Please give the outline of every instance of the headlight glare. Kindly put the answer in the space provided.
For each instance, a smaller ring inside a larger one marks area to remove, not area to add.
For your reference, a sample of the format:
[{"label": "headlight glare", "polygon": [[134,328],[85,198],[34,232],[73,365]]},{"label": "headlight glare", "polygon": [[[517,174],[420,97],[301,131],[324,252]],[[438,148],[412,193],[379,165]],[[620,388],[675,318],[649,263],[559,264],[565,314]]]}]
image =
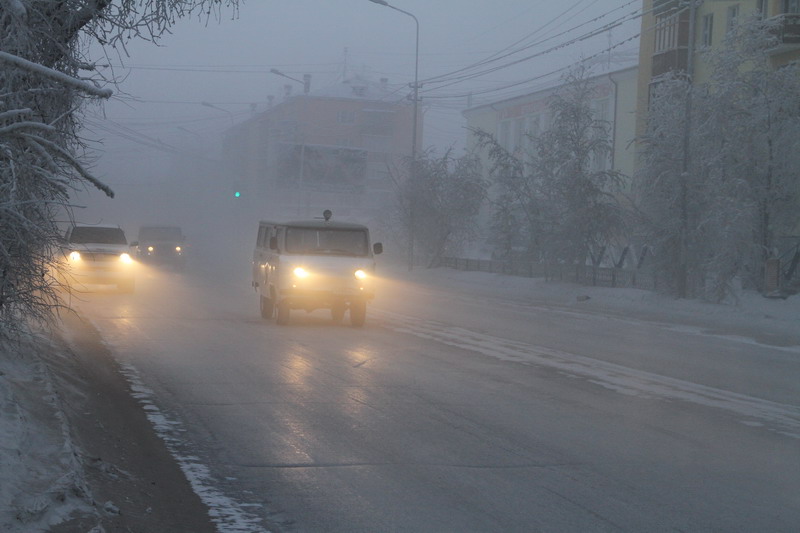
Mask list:
[{"label": "headlight glare", "polygon": [[121,254],[120,255],[120,259],[123,263],[127,264],[131,264],[133,261],[131,257],[128,253],[123,253]]},{"label": "headlight glare", "polygon": [[366,272],[360,269],[354,272],[354,276],[359,280],[363,280],[367,278],[367,276]]},{"label": "headlight glare", "polygon": [[147,247],[148,252],[152,252],[154,251],[154,247],[152,246],[148,246],[148,249]]},{"label": "headlight glare", "polygon": [[296,267],[293,271],[294,275],[298,278],[305,278],[309,276],[309,274],[304,268],[300,267]]},{"label": "headlight glare", "polygon": [[81,258],[81,254],[77,251],[72,251],[69,255],[70,260],[75,261],[79,261]]},{"label": "headlight glare", "polygon": [[175,249],[176,252],[180,252],[182,251],[182,247],[180,246],[176,246]]}]

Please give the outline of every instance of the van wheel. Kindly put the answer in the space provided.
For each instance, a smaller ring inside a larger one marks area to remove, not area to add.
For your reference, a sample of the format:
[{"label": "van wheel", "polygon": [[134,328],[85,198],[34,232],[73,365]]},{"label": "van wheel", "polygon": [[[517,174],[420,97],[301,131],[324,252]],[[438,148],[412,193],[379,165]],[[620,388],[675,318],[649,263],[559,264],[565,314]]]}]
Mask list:
[{"label": "van wheel", "polygon": [[342,321],[345,313],[346,307],[345,302],[335,302],[331,309],[331,313],[333,321],[338,324]]},{"label": "van wheel", "polygon": [[356,300],[350,303],[350,319],[352,327],[360,327],[364,325],[366,316],[366,300]]},{"label": "van wheel", "polygon": [[261,317],[265,319],[271,319],[274,313],[274,305],[273,300],[262,295],[260,298],[260,309]]},{"label": "van wheel", "polygon": [[288,302],[284,301],[278,304],[277,309],[277,317],[276,321],[278,325],[287,325],[289,321],[290,312],[290,308]]}]

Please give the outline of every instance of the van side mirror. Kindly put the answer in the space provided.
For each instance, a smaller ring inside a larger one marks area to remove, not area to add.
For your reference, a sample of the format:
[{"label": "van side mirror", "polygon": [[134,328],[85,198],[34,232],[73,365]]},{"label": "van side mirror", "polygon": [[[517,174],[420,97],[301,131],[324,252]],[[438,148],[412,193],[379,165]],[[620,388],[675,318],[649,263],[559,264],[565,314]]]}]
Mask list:
[{"label": "van side mirror", "polygon": [[269,248],[272,250],[277,250],[278,248],[278,244],[277,237],[272,236],[274,237],[270,237],[269,244]]},{"label": "van side mirror", "polygon": [[373,252],[376,256],[377,255],[381,254],[383,252],[383,248],[382,243],[374,243],[373,246]]}]

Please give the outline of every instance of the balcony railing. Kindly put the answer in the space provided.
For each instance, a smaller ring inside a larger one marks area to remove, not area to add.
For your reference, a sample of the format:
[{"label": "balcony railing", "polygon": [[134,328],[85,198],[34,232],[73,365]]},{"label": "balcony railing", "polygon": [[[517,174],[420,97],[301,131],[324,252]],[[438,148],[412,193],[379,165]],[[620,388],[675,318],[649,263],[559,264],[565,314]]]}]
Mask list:
[{"label": "balcony railing", "polygon": [[786,13],[770,19],[776,23],[773,30],[780,44],[771,51],[774,53],[781,53],[800,49],[800,13]]}]

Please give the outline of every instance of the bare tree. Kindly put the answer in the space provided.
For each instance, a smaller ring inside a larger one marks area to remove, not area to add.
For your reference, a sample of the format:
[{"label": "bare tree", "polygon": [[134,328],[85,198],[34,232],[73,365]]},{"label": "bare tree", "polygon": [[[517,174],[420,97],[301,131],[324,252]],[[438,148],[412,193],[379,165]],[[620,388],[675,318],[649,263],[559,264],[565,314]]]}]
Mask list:
[{"label": "bare tree", "polygon": [[475,235],[477,228],[477,218],[486,194],[486,185],[482,177],[480,162],[477,156],[470,154],[455,158],[450,148],[440,158],[430,149],[417,158],[414,176],[397,184],[395,217],[398,221],[398,227],[406,228],[404,238],[409,239],[408,231],[413,232],[415,244],[425,256],[429,267],[437,265],[445,253],[453,252]]},{"label": "bare tree", "polygon": [[77,0],[57,2],[49,0],[0,0],[0,168],[0,338],[23,332],[30,321],[47,321],[61,304],[54,272],[61,242],[57,219],[70,216],[70,193],[90,185],[113,197],[113,191],[92,175],[83,162],[84,146],[79,135],[82,106],[91,101],[110,97],[114,79],[100,73],[86,56],[90,44],[98,44],[107,52],[125,53],[125,43],[133,38],[157,40],[178,18],[194,14],[204,17],[218,16],[223,8],[230,7],[236,12],[237,0]]},{"label": "bare tree", "polygon": [[[487,148],[492,165],[492,174],[500,188],[495,219],[508,228],[509,216],[525,222],[524,237],[527,241],[529,256],[536,260],[565,264],[583,263],[590,254],[606,246],[625,233],[625,213],[615,193],[620,189],[622,177],[618,172],[608,168],[607,161],[612,148],[607,123],[595,116],[592,110],[593,84],[585,69],[580,67],[564,76],[564,84],[552,98],[549,106],[552,117],[551,127],[537,136],[527,135],[530,146],[527,150],[519,149],[512,153],[500,146],[493,136],[484,132],[475,132],[482,147]],[[518,237],[506,235],[505,241]]]}]

